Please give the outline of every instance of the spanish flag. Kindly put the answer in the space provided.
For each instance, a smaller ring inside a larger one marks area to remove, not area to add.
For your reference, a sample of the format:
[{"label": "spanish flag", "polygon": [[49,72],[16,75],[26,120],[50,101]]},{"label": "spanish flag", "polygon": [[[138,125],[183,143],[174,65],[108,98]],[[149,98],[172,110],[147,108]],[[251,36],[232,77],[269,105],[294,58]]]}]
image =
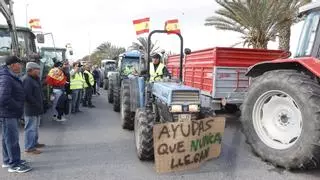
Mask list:
[{"label": "spanish flag", "polygon": [[146,18],[142,19],[134,20],[133,23],[135,27],[136,33],[136,35],[139,35],[145,33],[149,33],[149,26],[150,18]]},{"label": "spanish flag", "polygon": [[29,22],[29,26],[34,29],[41,29],[40,20],[38,19],[31,19]]},{"label": "spanish flag", "polygon": [[49,72],[46,78],[46,83],[51,86],[58,86],[56,87],[64,86],[66,84],[67,78],[64,74],[63,71],[58,68],[54,67],[56,68],[52,68]]},{"label": "spanish flag", "polygon": [[178,19],[172,19],[174,20],[169,20],[165,22],[165,30],[168,31],[168,34],[176,33],[179,34],[181,33],[180,30]]}]

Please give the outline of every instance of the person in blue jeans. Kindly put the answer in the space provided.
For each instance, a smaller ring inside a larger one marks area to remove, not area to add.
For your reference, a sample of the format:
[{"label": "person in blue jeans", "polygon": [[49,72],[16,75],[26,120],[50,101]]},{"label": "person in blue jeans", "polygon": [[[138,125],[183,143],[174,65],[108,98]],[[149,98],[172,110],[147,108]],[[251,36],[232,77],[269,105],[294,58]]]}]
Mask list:
[{"label": "person in blue jeans", "polygon": [[40,117],[43,113],[44,110],[43,105],[43,96],[40,79],[40,67],[37,63],[31,62],[26,63],[26,69],[27,73],[24,77],[23,84],[25,95],[24,114],[25,112],[25,152],[28,154],[39,154],[42,152],[36,148],[41,148],[45,146],[45,145],[38,142],[39,135],[39,131]]},{"label": "person in blue jeans", "polygon": [[32,168],[28,166],[26,161],[21,159],[21,155],[19,143],[19,133],[18,120],[22,117],[24,105],[25,95],[22,83],[18,76],[21,72],[21,61],[18,57],[14,56],[5,56],[0,60],[5,61],[5,65],[0,68],[0,122],[2,125],[2,149],[3,163],[2,167],[8,168],[8,172],[13,172],[22,173],[30,171]]},{"label": "person in blue jeans", "polygon": [[71,113],[77,113],[81,112],[79,108],[81,99],[81,90],[83,89],[84,85],[84,81],[82,73],[80,72],[81,64],[77,63],[73,63],[73,68],[70,73],[70,89],[72,92],[72,104]]}]

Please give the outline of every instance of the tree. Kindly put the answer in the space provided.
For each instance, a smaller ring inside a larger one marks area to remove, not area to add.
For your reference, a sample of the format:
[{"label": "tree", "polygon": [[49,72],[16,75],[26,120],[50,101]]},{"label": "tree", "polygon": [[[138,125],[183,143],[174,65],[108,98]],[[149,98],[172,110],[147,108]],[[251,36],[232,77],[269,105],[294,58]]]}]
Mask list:
[{"label": "tree", "polygon": [[274,0],[281,5],[278,6],[284,11],[282,12],[284,12],[279,21],[278,31],[279,41],[279,49],[289,51],[290,49],[291,26],[295,23],[299,21],[298,17],[297,16],[299,8],[304,5],[311,2],[311,0]]},{"label": "tree", "polygon": [[[148,40],[148,38],[140,37],[136,40],[138,40],[138,42],[133,42],[131,46],[129,48],[132,50],[137,50],[141,51],[145,54],[147,54]],[[160,48],[157,44],[157,41],[154,43],[151,42],[151,54],[155,52]]]},{"label": "tree", "polygon": [[[94,64],[100,64],[101,60],[104,59],[110,59],[117,60],[119,55],[122,53],[123,53],[127,50],[123,47],[120,47],[113,45],[109,42],[105,42],[101,44],[100,44],[90,56],[90,61]],[[83,57],[87,59],[89,59],[88,56]]]},{"label": "tree", "polygon": [[242,39],[241,43],[245,46],[256,48],[261,48],[266,49],[269,41],[275,40],[277,34],[279,17],[281,17],[283,13],[279,8],[276,0],[215,0],[222,8],[216,11],[216,15],[209,17],[205,20],[205,26],[214,26],[220,30],[225,30],[237,32],[242,34]]}]

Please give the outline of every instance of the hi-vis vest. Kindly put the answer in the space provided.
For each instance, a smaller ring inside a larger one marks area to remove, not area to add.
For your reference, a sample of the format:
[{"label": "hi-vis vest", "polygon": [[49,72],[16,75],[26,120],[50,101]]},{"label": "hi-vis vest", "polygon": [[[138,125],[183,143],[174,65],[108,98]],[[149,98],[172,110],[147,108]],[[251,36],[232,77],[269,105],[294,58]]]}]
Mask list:
[{"label": "hi-vis vest", "polygon": [[81,73],[79,72],[77,72],[73,75],[75,76],[71,76],[70,81],[70,89],[73,90],[79,89],[83,89],[85,81],[84,80]]},{"label": "hi-vis vest", "polygon": [[[94,86],[94,78],[92,74],[86,70],[83,72],[88,75],[89,79],[89,82],[91,86]],[[88,86],[86,82],[84,84],[84,88],[87,88]]]},{"label": "hi-vis vest", "polygon": [[150,63],[150,78],[149,82],[151,82],[158,81],[162,79],[164,64],[160,63],[159,64],[156,71],[155,72],[154,65],[153,63]]}]

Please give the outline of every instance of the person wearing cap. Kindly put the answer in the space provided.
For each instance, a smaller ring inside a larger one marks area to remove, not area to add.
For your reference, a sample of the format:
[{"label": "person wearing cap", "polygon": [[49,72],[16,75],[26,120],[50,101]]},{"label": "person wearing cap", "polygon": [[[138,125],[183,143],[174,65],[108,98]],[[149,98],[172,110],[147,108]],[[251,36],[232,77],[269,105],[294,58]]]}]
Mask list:
[{"label": "person wearing cap", "polygon": [[90,71],[90,66],[88,65],[85,66],[84,77],[85,82],[84,85],[85,91],[85,95],[83,103],[84,108],[85,107],[93,108],[95,107],[92,103],[92,98],[94,82],[94,78],[92,73]]},{"label": "person wearing cap", "polygon": [[170,77],[170,73],[169,72],[163,63],[160,62],[161,56],[159,53],[157,53],[152,56],[152,62],[150,64],[150,78],[149,82],[159,81],[163,79],[163,77]]},{"label": "person wearing cap", "polygon": [[54,100],[53,101],[53,120],[58,121],[66,121],[66,118],[62,117],[62,113],[61,115],[57,110],[57,107],[58,101],[60,97],[65,91],[65,86],[67,82],[67,78],[64,73],[63,70],[63,63],[61,62],[55,62],[54,66],[55,67],[51,69],[46,79],[47,84],[48,84],[52,87],[53,91]]},{"label": "person wearing cap", "polygon": [[31,167],[28,166],[26,161],[21,159],[21,155],[19,141],[19,130],[18,123],[23,114],[25,95],[23,86],[22,82],[19,77],[19,75],[21,72],[21,61],[18,57],[14,56],[6,56],[2,57],[6,61],[5,65],[0,68],[0,122],[2,125],[2,140],[3,168],[8,168],[8,172],[15,172],[22,173],[30,171]]},{"label": "person wearing cap", "polygon": [[24,78],[23,83],[24,91],[26,95],[24,108],[25,118],[24,136],[25,138],[25,153],[30,154],[39,154],[42,152],[36,148],[41,148],[46,145],[38,143],[39,135],[40,116],[44,113],[43,101],[44,97],[42,90],[40,79],[40,67],[37,63],[33,62],[28,62],[26,65],[26,69],[27,73]]},{"label": "person wearing cap", "polygon": [[75,114],[73,113],[81,112],[79,108],[81,99],[81,91],[84,87],[84,81],[82,73],[80,72],[81,64],[75,62],[74,64],[73,62],[73,68],[70,72],[70,88],[72,92],[72,104],[71,113]]}]

